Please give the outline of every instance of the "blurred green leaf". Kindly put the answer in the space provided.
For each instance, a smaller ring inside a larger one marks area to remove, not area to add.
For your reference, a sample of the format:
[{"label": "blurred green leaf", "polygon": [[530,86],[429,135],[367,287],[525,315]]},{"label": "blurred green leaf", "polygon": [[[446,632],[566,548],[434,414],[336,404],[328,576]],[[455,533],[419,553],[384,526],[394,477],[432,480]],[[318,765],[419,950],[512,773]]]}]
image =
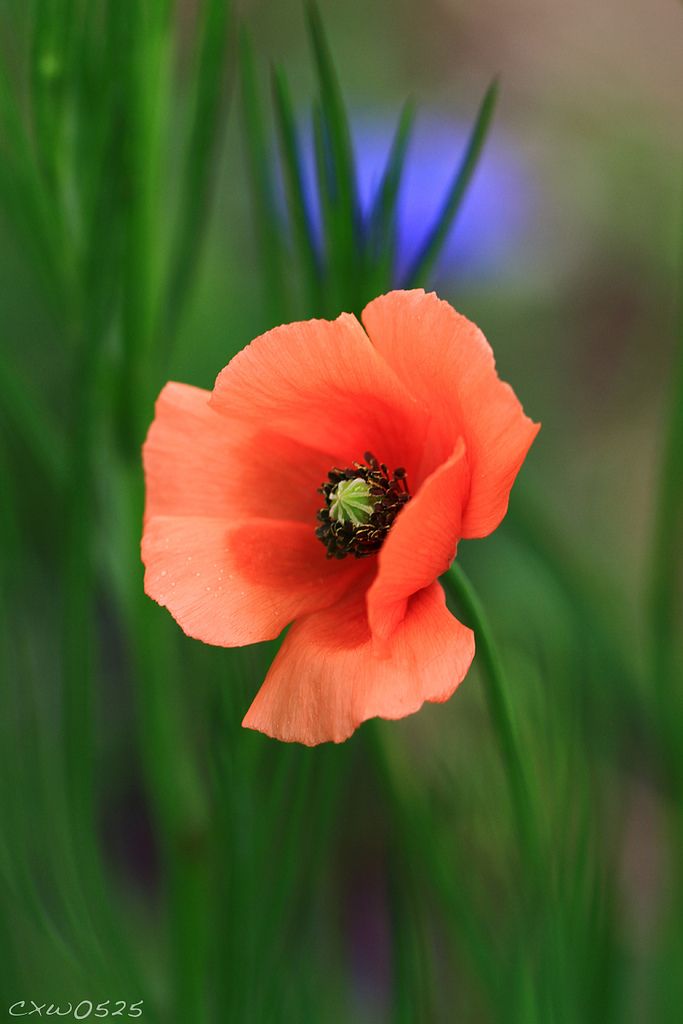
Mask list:
[{"label": "blurred green leaf", "polygon": [[319,79],[319,107],[315,119],[318,137],[318,150],[326,156],[318,162],[320,192],[324,193],[327,212],[327,245],[332,280],[338,291],[342,282],[347,291],[346,297],[334,295],[340,306],[345,304],[358,311],[360,284],[364,278],[364,246],[351,131],[340,87],[318,9],[315,3],[309,3],[307,9],[309,31]]},{"label": "blurred green leaf", "polygon": [[122,368],[120,386],[120,424],[124,449],[136,457],[146,429],[153,392],[157,384],[156,347],[160,325],[163,258],[167,245],[160,226],[168,221],[163,206],[163,171],[166,152],[166,131],[171,99],[169,86],[172,49],[171,19],[172,5],[170,0],[159,0],[155,3],[142,3],[126,8],[124,18],[127,46],[124,147],[127,194],[123,209],[125,229],[125,250],[123,272],[123,293]]},{"label": "blurred green leaf", "polygon": [[286,320],[288,306],[283,278],[284,242],[272,171],[273,153],[270,146],[257,79],[252,45],[246,28],[242,27],[240,34],[240,74],[244,141],[248,160],[249,180],[258,238],[258,249],[264,272],[264,298],[269,310],[269,327]]},{"label": "blurred green leaf", "polygon": [[333,315],[344,303],[348,294],[348,282],[344,272],[343,257],[336,244],[338,235],[336,225],[334,183],[334,175],[328,133],[320,103],[316,102],[313,106],[311,121],[316,173],[317,195],[322,220],[323,268],[325,279],[325,306],[317,311],[318,315]]},{"label": "blurred green leaf", "polygon": [[198,13],[198,25],[194,56],[189,75],[193,91],[190,129],[184,149],[184,166],[180,192],[178,225],[172,252],[167,301],[165,335],[172,336],[177,330],[184,305],[196,271],[211,201],[217,159],[225,121],[227,100],[226,95],[229,43],[233,31],[230,0],[203,0]]},{"label": "blurred green leaf", "polygon": [[405,103],[401,112],[389,155],[371,211],[368,228],[369,234],[376,247],[380,246],[389,232],[396,210],[396,205],[411,134],[415,119],[415,105],[411,99]]},{"label": "blurred green leaf", "polygon": [[354,233],[348,235],[349,244],[356,241],[360,220],[351,132],[341,91],[318,9],[316,3],[308,3],[308,24],[319,77],[321,109],[323,120],[328,133],[331,156],[330,164],[334,173],[335,203],[338,207],[340,220],[344,218],[347,225]]},{"label": "blurred green leaf", "polygon": [[7,220],[13,225],[19,241],[30,254],[49,299],[58,311],[63,311],[70,290],[72,271],[69,246],[65,244],[65,230],[61,210],[50,202],[43,181],[34,161],[29,138],[23,120],[20,99],[6,68],[0,60],[0,202]]},{"label": "blurred green leaf", "polygon": [[289,91],[284,73],[274,68],[272,80],[276,119],[278,127],[282,158],[289,199],[289,208],[294,235],[308,287],[309,298],[314,308],[320,308],[322,297],[322,278],[320,256],[317,247],[305,184],[302,154]]},{"label": "blurred green leaf", "polygon": [[394,257],[397,238],[396,214],[398,197],[412,130],[415,118],[415,104],[410,100],[405,103],[401,112],[389,155],[371,211],[367,228],[367,244],[370,250],[370,263],[369,287],[363,299],[368,300],[378,293],[391,289]]},{"label": "blurred green leaf", "polygon": [[32,457],[38,470],[53,492],[59,494],[63,490],[66,471],[66,447],[64,438],[58,424],[54,422],[49,410],[29,381],[23,378],[18,369],[12,362],[9,354],[5,348],[0,348],[0,392],[3,397],[3,417],[9,421],[11,432],[21,440]]},{"label": "blurred green leaf", "polygon": [[64,183],[63,143],[68,106],[65,101],[70,67],[68,51],[69,39],[73,29],[75,10],[74,0],[42,0],[38,3],[33,1],[31,53],[31,107],[33,118],[33,136],[43,174],[54,200],[58,198]]}]

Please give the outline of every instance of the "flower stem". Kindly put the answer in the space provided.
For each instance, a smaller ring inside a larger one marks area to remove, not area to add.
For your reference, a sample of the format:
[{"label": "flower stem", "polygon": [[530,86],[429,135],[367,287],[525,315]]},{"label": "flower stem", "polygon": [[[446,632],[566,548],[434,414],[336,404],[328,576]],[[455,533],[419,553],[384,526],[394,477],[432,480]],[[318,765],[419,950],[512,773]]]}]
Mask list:
[{"label": "flower stem", "polygon": [[539,858],[539,839],[528,777],[513,720],[508,697],[508,688],[502,663],[484,607],[460,563],[454,562],[443,578],[448,590],[457,600],[469,624],[475,632],[477,657],[482,670],[488,708],[497,739],[513,806],[521,850],[531,862],[532,868],[538,867]]}]

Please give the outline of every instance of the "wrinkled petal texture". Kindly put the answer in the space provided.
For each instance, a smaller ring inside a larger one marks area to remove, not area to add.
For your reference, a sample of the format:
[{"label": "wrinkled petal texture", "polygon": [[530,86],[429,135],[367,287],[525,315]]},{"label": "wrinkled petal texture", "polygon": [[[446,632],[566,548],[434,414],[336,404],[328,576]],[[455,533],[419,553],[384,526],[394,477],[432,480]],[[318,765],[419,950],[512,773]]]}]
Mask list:
[{"label": "wrinkled petal texture", "polygon": [[335,465],[348,466],[369,450],[393,468],[404,465],[410,474],[421,461],[429,416],[374,347],[355,317],[344,314],[334,321],[314,320],[277,327],[253,341],[229,363],[218,376],[211,401],[213,408],[242,423],[263,424],[295,441],[333,454],[325,469]]},{"label": "wrinkled petal texture", "polygon": [[302,618],[292,626],[242,724],[281,740],[313,745],[326,741],[343,742],[364,721],[375,716],[394,720],[416,712],[425,701],[442,702],[450,697],[468,671],[475,650],[473,633],[448,612],[442,587],[437,582],[411,597],[405,616],[395,631],[389,657],[378,657],[374,651],[362,597],[356,594],[334,607]]},{"label": "wrinkled petal texture", "polygon": [[432,412],[435,422],[433,429],[434,454],[445,458],[461,436],[464,440],[471,477],[469,498],[462,519],[462,538],[487,536],[499,525],[507,510],[511,487],[539,427],[526,417],[512,389],[498,378],[492,351],[484,336],[476,326],[435,295],[416,291],[394,292],[372,301],[364,310],[362,319],[374,346],[417,400]]},{"label": "wrinkled petal texture", "polygon": [[222,646],[239,646],[274,638],[294,619],[336,601],[352,583],[359,567],[319,558],[321,545],[308,525],[263,519],[231,522],[211,518],[159,516],[147,522],[142,545],[146,593],[168,609],[187,634],[206,643]]},{"label": "wrinkled petal texture", "polygon": [[147,492],[142,550],[146,594],[168,609],[187,634],[212,645],[237,646],[273,638],[297,616],[328,605],[339,597],[359,574],[356,565],[327,561],[324,550],[314,534],[315,513],[321,497],[315,492],[330,465],[331,456],[265,430],[255,432],[220,415],[209,404],[210,392],[172,382],[163,389],[143,452]]},{"label": "wrinkled petal texture", "polygon": [[273,518],[311,523],[321,502],[317,490],[334,460],[333,455],[275,433],[266,424],[256,428],[221,415],[210,404],[211,392],[172,381],[164,387],[156,403],[155,416],[142,451],[146,482],[146,519],[159,515],[195,515],[228,519],[255,517]]},{"label": "wrinkled petal texture", "polygon": [[401,512],[386,539],[379,553],[379,571],[368,592],[368,615],[371,629],[380,651],[403,619],[411,596],[431,583],[447,569],[453,560],[460,535],[462,510],[466,503],[469,486],[469,473],[465,456],[464,444],[461,438],[450,458],[429,476],[417,493]]}]

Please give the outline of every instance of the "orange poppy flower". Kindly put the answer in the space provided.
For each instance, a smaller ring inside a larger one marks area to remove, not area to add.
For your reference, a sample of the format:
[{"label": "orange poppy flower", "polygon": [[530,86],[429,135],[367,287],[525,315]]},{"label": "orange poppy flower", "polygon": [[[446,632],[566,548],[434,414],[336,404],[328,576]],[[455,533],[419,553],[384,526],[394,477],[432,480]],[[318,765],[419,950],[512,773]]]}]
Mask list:
[{"label": "orange poppy flower", "polygon": [[526,417],[512,389],[498,378],[491,348],[478,328],[436,296],[419,290],[389,293],[369,303],[359,321],[346,313],[334,321],[314,320],[277,327],[253,341],[221,371],[212,392],[172,382],[162,390],[144,449],[147,498],[142,546],[146,593],[168,609],[187,634],[212,645],[238,646],[274,638],[293,623],[242,724],[281,739],[309,744],[347,739],[360,723],[372,717],[396,719],[417,711],[424,701],[445,702],[465,676],[474,655],[474,634],[448,611],[438,577],[451,565],[459,539],[489,535],[505,516],[512,484],[539,427]]}]

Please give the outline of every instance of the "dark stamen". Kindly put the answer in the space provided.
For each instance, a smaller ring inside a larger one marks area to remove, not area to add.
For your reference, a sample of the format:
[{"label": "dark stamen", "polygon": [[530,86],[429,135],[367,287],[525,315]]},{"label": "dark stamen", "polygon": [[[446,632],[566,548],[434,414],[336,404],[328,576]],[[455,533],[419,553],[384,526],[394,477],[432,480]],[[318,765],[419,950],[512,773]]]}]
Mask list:
[{"label": "dark stamen", "polygon": [[[379,462],[371,452],[364,452],[365,463],[355,462],[347,469],[333,468],[328,472],[328,481],[318,489],[325,499],[325,507],[319,510],[317,517],[320,524],[316,530],[316,536],[327,546],[327,557],[341,559],[350,554],[357,558],[363,558],[376,553],[380,548],[399,511],[411,499],[405,469],[399,466],[390,476],[387,466]],[[342,481],[365,480],[375,504],[367,522],[359,524],[334,518],[329,512],[338,486]]]}]

